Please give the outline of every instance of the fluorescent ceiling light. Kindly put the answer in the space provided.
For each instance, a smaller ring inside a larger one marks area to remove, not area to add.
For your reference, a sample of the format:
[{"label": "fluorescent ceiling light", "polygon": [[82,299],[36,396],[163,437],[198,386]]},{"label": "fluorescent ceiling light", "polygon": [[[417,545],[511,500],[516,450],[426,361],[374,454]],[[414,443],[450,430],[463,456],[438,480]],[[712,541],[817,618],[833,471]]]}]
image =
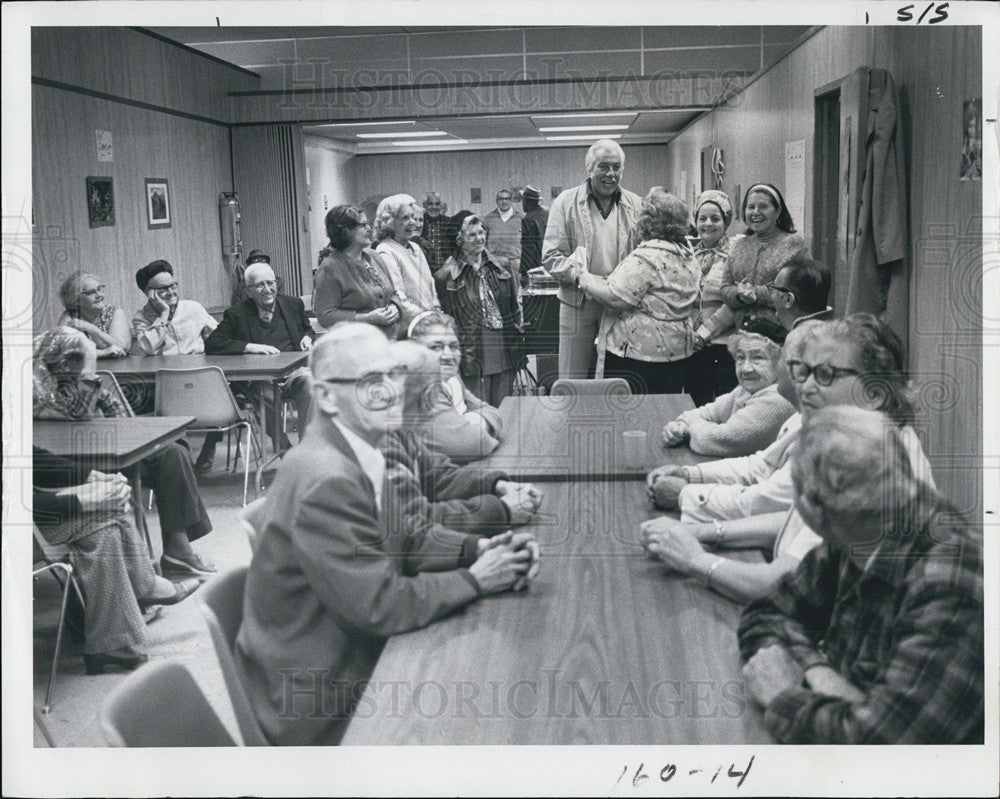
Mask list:
[{"label": "fluorescent ceiling light", "polygon": [[547,141],[570,140],[595,140],[603,138],[608,139],[617,139],[621,138],[621,134],[614,134],[606,135],[595,134],[591,135],[571,135],[549,136],[544,137]]},{"label": "fluorescent ceiling light", "polygon": [[416,146],[439,145],[448,145],[467,144],[469,141],[462,139],[438,139],[434,140],[424,140],[416,141],[412,140],[406,141],[395,141],[391,143],[395,146]]},{"label": "fluorescent ceiling light", "polygon": [[540,127],[537,129],[541,132],[580,131],[597,131],[620,130],[627,130],[630,125],[586,125],[582,126],[560,126]]},{"label": "fluorescent ceiling light", "polygon": [[638,112],[609,112],[605,113],[584,112],[580,113],[573,113],[549,115],[533,115],[531,119],[545,122],[560,119],[589,118],[611,118],[632,117],[636,116]]},{"label": "fluorescent ceiling light", "polygon": [[336,123],[331,123],[315,126],[322,128],[338,128],[361,127],[386,126],[411,126],[416,124],[416,120],[408,121],[379,121],[375,122],[371,121]]},{"label": "fluorescent ceiling light", "polygon": [[374,133],[360,133],[356,134],[358,138],[382,138],[415,137],[422,137],[445,136],[450,135],[446,132],[442,131],[409,131],[407,132],[398,131],[394,132]]}]

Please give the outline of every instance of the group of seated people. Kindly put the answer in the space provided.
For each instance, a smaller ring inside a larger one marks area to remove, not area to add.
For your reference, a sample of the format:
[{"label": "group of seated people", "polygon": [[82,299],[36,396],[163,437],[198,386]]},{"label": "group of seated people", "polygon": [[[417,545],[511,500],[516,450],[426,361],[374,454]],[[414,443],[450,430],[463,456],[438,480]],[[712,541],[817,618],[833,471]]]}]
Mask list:
[{"label": "group of seated people", "polygon": [[[916,415],[900,340],[883,320],[865,313],[832,319],[829,271],[806,255],[778,189],[757,183],[743,197],[744,237],[726,238],[733,211],[724,192],[706,191],[696,203],[692,246],[688,206],[659,187],[635,203],[633,244],[617,266],[595,270],[567,234],[572,208],[553,208],[542,263],[582,305],[563,304],[579,323],[592,314],[595,376],[625,376],[634,392],[691,392],[697,406],[663,423],[662,443],[717,459],[694,466],[661,465],[646,476],[649,501],[668,513],[643,523],[637,534],[646,556],[745,606],[738,634],[747,685],[777,741],[804,743],[970,742],[983,738],[982,536],[939,495],[913,425]],[[461,213],[452,218],[453,252],[433,271],[420,245],[421,209],[408,194],[383,199],[371,224],[359,206],[337,205],[325,217],[330,242],[316,275],[314,311],[327,332],[315,341],[301,300],[280,294],[268,262],[247,265],[247,299],[228,309],[219,325],[197,302],[180,300],[171,265],[155,260],[136,276],[148,300],[128,325],[120,309],[103,305],[103,286],[93,275],[74,275],[61,292],[66,311],[57,328],[37,338],[35,349],[35,416],[76,419],[122,412],[92,377],[97,358],[121,356],[135,342],[146,354],[309,352],[309,365],[289,378],[284,393],[298,405],[301,441],[287,452],[264,507],[259,544],[249,570],[236,658],[254,710],[272,744],[337,744],[386,640],[493,593],[525,588],[538,575],[540,548],[531,532],[512,530],[533,520],[544,498],[540,489],[474,463],[494,451],[504,434],[497,407],[512,385],[521,309],[520,276],[490,253],[482,218]],[[67,470],[61,483],[43,477],[62,468],[36,452],[36,487],[62,487],[72,501],[42,526],[45,536],[70,543],[89,564],[95,591],[130,592],[130,602],[98,605],[118,620],[88,643],[89,667],[137,665],[142,642],[139,606],[181,600],[191,587],[171,589],[150,577],[148,558],[126,511],[129,498],[121,476]],[[191,456],[180,442],[142,464],[158,500],[166,567],[211,573],[189,543],[212,528],[198,495]],[[590,151],[583,203],[605,174],[620,174],[623,154],[600,142]],[[586,363],[576,326],[560,339],[560,372]],[[726,555],[741,548],[763,550],[764,563]],[[631,202],[621,191],[605,201]]]}]

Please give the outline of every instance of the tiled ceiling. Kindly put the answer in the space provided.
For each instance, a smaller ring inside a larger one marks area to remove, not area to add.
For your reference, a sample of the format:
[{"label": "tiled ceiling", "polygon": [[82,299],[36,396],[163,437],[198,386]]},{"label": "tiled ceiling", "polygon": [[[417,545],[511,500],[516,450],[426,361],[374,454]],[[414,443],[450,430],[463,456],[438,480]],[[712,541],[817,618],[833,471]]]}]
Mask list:
[{"label": "tiled ceiling", "polygon": [[[264,28],[178,27],[150,28],[153,32],[261,75],[261,91],[272,92],[309,87],[344,90],[441,84],[499,84],[524,81],[525,91],[543,91],[546,83],[608,78],[668,78],[723,79],[729,87],[742,85],[790,51],[814,29],[801,26],[646,26],[634,27],[275,27]],[[524,113],[427,117],[398,120],[398,124],[319,124],[304,126],[305,133],[327,137],[331,145],[360,153],[401,152],[426,150],[579,145],[581,140],[547,140],[560,132],[540,133],[539,127],[627,124],[628,128],[602,132],[568,131],[564,135],[618,135],[620,143],[666,143],[707,107],[676,104],[655,110],[641,110],[629,116],[607,117],[595,105],[560,119]],[[395,140],[382,136],[370,138],[358,134],[398,132],[412,134]]]}]

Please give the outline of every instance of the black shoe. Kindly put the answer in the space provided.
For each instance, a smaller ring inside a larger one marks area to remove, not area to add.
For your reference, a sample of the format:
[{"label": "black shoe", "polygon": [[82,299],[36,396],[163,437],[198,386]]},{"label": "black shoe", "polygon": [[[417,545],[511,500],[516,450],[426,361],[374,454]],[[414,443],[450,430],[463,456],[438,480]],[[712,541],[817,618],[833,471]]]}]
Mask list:
[{"label": "black shoe", "polygon": [[91,654],[84,654],[84,661],[86,674],[91,676],[105,673],[104,672],[107,667],[112,666],[128,670],[133,670],[142,664],[148,661],[148,655],[136,651],[130,647],[124,647],[110,652]]},{"label": "black shoe", "polygon": [[213,443],[203,445],[200,453],[194,465],[194,470],[196,474],[203,475],[211,472],[213,467],[216,449],[216,445]]},{"label": "black shoe", "polygon": [[168,606],[177,604],[187,598],[201,586],[201,581],[195,578],[190,578],[181,581],[175,584],[175,591],[173,595],[165,598],[142,598],[138,600],[139,607],[144,610],[149,607],[156,606]]}]

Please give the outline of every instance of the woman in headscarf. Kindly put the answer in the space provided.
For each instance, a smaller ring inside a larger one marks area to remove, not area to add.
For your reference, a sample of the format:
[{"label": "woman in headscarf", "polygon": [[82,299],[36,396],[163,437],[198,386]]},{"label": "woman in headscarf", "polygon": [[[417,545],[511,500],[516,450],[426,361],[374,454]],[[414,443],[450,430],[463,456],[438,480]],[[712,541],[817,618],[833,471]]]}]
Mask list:
[{"label": "woman in headscarf", "polygon": [[699,196],[695,205],[695,225],[698,236],[693,248],[694,256],[700,272],[700,302],[694,325],[693,345],[695,352],[689,362],[684,390],[691,395],[696,406],[704,405],[735,388],[735,364],[728,348],[733,339],[735,314],[724,302],[720,292],[733,239],[726,234],[733,217],[730,200],[723,191],[707,190]]},{"label": "woman in headscarf", "polygon": [[809,255],[804,240],[796,233],[791,215],[779,190],[771,184],[759,183],[748,188],[743,201],[742,218],[747,225],[746,235],[732,243],[720,291],[723,300],[735,313],[735,326],[739,328],[752,319],[761,316],[777,320],[767,285],[772,282],[780,269],[796,255]]}]

